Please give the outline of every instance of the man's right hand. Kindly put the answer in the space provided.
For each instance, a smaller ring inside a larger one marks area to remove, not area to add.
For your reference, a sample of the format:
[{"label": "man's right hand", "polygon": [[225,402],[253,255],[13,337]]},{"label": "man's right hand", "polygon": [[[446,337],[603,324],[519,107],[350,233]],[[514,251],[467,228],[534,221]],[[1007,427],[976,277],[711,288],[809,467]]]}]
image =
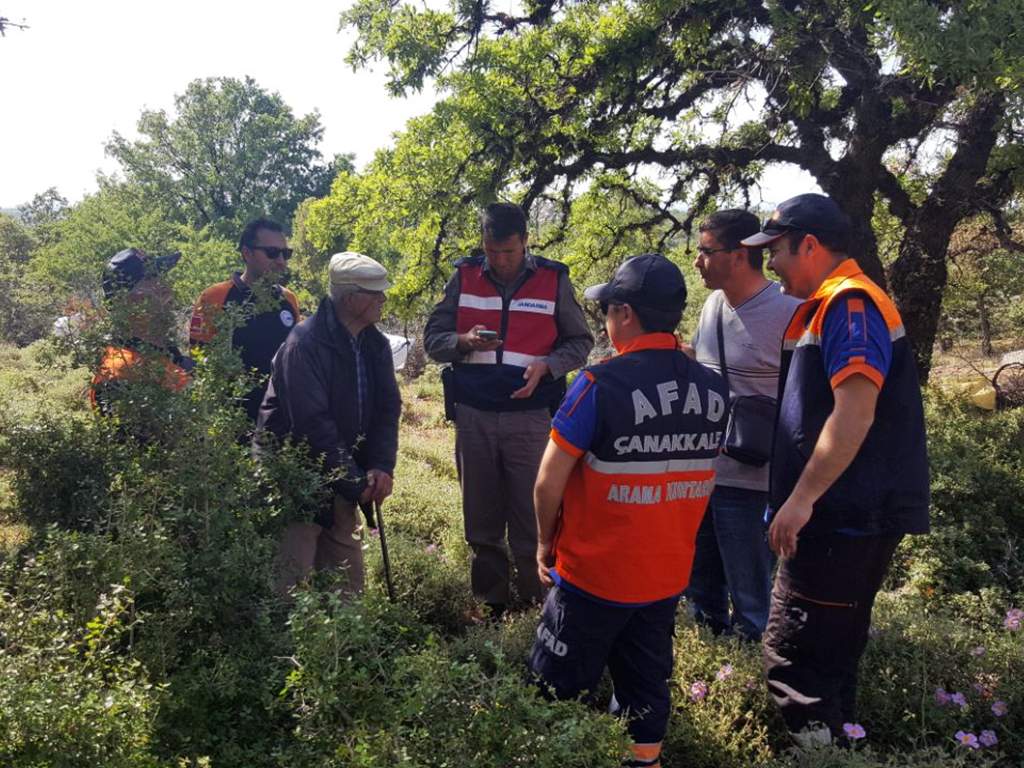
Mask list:
[{"label": "man's right hand", "polygon": [[458,335],[457,347],[460,352],[465,353],[476,351],[493,351],[498,349],[503,342],[501,338],[489,339],[484,339],[479,335],[479,331],[487,330],[486,326],[482,324],[478,324],[466,332]]},{"label": "man's right hand", "polygon": [[547,544],[538,543],[536,558],[538,567],[538,577],[542,586],[546,588],[551,588],[554,582],[550,574],[550,569],[554,566],[555,560],[551,545]]}]

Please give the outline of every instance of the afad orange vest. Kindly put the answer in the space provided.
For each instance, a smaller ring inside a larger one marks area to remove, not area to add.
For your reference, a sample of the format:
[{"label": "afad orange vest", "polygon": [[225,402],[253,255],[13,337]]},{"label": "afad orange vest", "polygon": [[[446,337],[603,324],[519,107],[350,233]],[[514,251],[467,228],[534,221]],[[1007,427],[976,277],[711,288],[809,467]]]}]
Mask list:
[{"label": "afad orange vest", "polygon": [[184,369],[165,356],[160,356],[157,363],[153,363],[137,351],[128,347],[106,346],[100,365],[92,380],[89,392],[89,398],[93,407],[98,407],[96,390],[104,384],[120,381],[158,383],[170,391],[181,391],[189,383],[189,375]]},{"label": "afad orange vest", "polygon": [[[665,333],[643,335],[621,354],[583,371],[596,388],[597,422],[594,444],[580,458],[568,481],[554,547],[557,574],[572,586],[601,599],[621,603],[646,603],[678,595],[687,587],[692,566],[696,535],[714,487],[714,464],[726,423],[728,394],[723,378],[677,351],[675,336]],[[552,436],[567,452],[580,454],[554,431]]]}]

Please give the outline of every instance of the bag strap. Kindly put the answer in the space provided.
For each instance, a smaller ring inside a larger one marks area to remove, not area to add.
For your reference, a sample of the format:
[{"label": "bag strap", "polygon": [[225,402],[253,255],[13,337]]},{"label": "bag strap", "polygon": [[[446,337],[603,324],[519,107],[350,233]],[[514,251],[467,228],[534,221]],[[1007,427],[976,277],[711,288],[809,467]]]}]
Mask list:
[{"label": "bag strap", "polygon": [[719,305],[717,313],[716,326],[718,349],[721,374],[725,381],[727,392],[732,392],[730,387],[724,348],[723,319],[723,310],[725,299],[723,294],[722,301]]}]

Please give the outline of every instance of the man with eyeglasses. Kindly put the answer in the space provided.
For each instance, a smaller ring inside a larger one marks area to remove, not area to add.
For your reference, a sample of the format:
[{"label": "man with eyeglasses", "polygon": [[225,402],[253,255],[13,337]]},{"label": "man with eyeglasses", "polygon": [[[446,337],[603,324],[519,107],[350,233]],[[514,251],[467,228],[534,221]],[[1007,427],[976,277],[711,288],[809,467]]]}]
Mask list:
[{"label": "man with eyeglasses", "polygon": [[[221,329],[231,328],[231,345],[238,350],[246,370],[256,372],[260,382],[244,397],[243,405],[251,421],[255,422],[265,391],[273,356],[300,318],[298,303],[294,294],[282,285],[287,275],[287,263],[293,251],[287,246],[282,225],[265,218],[258,218],[249,222],[243,229],[239,239],[239,250],[244,266],[243,271],[233,273],[229,280],[210,286],[202,292],[194,307],[190,325],[190,346],[200,346],[210,343]],[[230,312],[225,312],[225,308],[235,308]]]},{"label": "man with eyeglasses", "polygon": [[[800,301],[782,293],[780,284],[767,279],[762,272],[763,249],[741,245],[741,241],[759,231],[760,223],[752,213],[738,208],[716,211],[701,223],[698,253],[693,263],[711,293],[704,303],[693,342],[696,361],[725,375],[731,398],[756,396],[776,398],[782,335]],[[769,465],[740,454],[739,460],[723,452],[716,460],[716,485],[698,535],[693,570],[686,596],[696,619],[717,633],[735,634],[759,642],[767,622],[774,559],[765,536],[764,513],[768,496]]]},{"label": "man with eyeglasses", "polygon": [[347,252],[333,255],[329,267],[330,295],[322,300],[315,314],[297,326],[275,356],[268,389],[259,413],[254,448],[257,456],[277,439],[305,443],[312,455],[321,459],[324,473],[331,479],[334,497],[330,506],[317,512],[314,522],[289,524],[285,530],[278,559],[276,589],[283,594],[315,569],[346,569],[347,583],[341,591],[349,596],[361,592],[364,584],[363,560],[357,504],[380,503],[391,494],[396,461],[401,403],[390,345],[375,325],[381,318],[386,291],[390,286],[385,267],[363,254]]},{"label": "man with eyeglasses", "polygon": [[782,560],[777,570],[763,646],[768,686],[796,743],[804,749],[844,739],[844,723],[855,722],[857,668],[867,642],[873,603],[901,537],[929,530],[929,473],[922,402],[913,351],[895,304],[847,255],[851,222],[830,197],[807,193],[781,202],[759,233],[743,240],[744,246],[769,248],[769,267],[780,276],[785,292],[803,300],[785,331],[780,374],[780,404],[771,463],[769,543]]}]

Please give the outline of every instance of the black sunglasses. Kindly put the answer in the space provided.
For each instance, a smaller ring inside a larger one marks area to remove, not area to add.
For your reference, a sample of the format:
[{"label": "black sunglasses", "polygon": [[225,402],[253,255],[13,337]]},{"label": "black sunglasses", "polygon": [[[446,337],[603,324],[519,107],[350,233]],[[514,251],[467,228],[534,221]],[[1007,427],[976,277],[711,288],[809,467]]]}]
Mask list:
[{"label": "black sunglasses", "polygon": [[283,256],[286,261],[292,257],[293,253],[293,249],[289,248],[280,248],[268,246],[254,245],[250,247],[253,250],[261,250],[271,259],[276,259]]},{"label": "black sunglasses", "polygon": [[614,307],[623,306],[623,303],[602,301],[600,304],[600,308],[603,315],[607,315],[610,307]]}]

